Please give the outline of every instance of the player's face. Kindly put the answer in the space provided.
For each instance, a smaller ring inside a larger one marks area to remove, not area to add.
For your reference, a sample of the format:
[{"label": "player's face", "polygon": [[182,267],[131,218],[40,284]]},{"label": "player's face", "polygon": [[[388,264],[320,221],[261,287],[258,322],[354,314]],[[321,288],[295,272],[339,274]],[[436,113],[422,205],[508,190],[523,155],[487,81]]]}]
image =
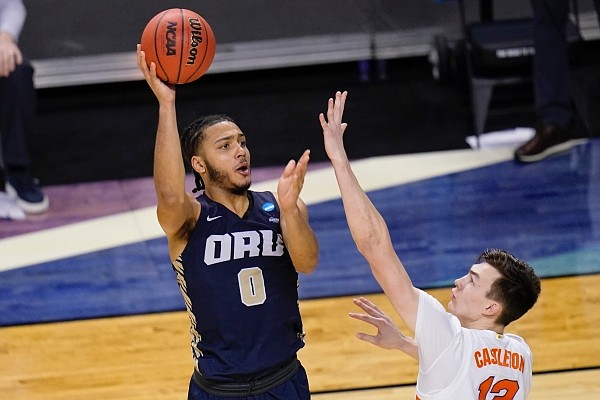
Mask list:
[{"label": "player's face", "polygon": [[246,145],[246,139],[244,134],[236,124],[228,121],[224,121],[211,126],[206,129],[205,136],[203,143],[203,151],[207,177],[205,181],[208,185],[215,184],[220,186],[235,193],[242,193],[250,187],[251,182],[250,159],[250,153]]},{"label": "player's face", "polygon": [[486,296],[489,292],[494,281],[501,276],[499,272],[486,262],[479,264],[474,264],[466,275],[454,281],[456,286],[452,289],[452,297],[448,305],[449,311],[460,319],[462,326],[468,327],[472,322],[480,320],[490,305],[494,301],[487,298]]}]

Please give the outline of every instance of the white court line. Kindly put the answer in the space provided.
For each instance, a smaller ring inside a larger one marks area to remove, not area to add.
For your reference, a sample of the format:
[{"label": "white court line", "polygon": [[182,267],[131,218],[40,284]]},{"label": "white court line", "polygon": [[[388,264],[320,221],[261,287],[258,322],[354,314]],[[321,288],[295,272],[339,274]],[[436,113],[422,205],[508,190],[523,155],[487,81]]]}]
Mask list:
[{"label": "white court line", "polygon": [[[12,237],[0,240],[0,271],[4,271],[75,256],[161,237],[163,233],[156,220],[156,207],[152,206],[122,213]],[[353,169],[365,191],[371,191],[490,165],[512,159],[513,148],[499,148],[475,151],[469,149],[393,156],[376,157],[352,162]],[[308,172],[301,197],[308,205],[335,199],[340,197],[334,174],[331,167]],[[277,179],[253,184],[252,189],[258,191],[276,189]]]}]

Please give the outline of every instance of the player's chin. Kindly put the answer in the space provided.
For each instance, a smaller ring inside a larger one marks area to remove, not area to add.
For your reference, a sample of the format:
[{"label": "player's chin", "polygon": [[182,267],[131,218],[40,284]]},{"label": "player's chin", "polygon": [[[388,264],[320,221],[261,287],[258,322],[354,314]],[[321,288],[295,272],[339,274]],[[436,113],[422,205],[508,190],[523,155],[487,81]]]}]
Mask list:
[{"label": "player's chin", "polygon": [[232,190],[234,193],[241,194],[245,193],[250,187],[251,185],[251,181],[249,177],[248,178],[245,182],[238,182],[238,183],[234,185],[233,190]]},{"label": "player's chin", "polygon": [[454,308],[455,310],[454,303],[455,299],[451,299],[448,304],[447,307],[449,312],[453,313],[454,315]]}]

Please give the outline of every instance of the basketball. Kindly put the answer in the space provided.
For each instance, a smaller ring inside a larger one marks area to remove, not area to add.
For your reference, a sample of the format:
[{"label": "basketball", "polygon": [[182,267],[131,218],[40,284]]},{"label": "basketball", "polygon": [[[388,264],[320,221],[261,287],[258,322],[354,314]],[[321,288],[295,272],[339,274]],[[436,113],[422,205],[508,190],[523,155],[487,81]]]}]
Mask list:
[{"label": "basketball", "polygon": [[141,50],[145,52],[148,65],[153,61],[156,65],[156,74],[163,81],[174,84],[183,84],[195,81],[207,72],[213,61],[216,49],[215,37],[211,27],[203,17],[191,10],[179,8],[172,8],[160,12],[151,19],[143,30],[141,41]]}]

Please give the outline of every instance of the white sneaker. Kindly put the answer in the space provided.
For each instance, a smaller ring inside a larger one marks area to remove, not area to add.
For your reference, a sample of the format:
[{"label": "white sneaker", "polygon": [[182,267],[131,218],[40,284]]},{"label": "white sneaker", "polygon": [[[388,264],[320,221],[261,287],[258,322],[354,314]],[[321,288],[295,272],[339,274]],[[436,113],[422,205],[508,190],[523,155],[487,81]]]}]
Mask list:
[{"label": "white sneaker", "polygon": [[39,181],[27,172],[19,172],[6,176],[6,193],[15,200],[17,205],[26,213],[31,214],[36,214],[46,212],[49,207],[49,202],[48,197],[44,194],[39,185]]},{"label": "white sneaker", "polygon": [[0,219],[17,220],[24,220],[26,217],[25,213],[17,204],[6,192],[0,191]]}]

